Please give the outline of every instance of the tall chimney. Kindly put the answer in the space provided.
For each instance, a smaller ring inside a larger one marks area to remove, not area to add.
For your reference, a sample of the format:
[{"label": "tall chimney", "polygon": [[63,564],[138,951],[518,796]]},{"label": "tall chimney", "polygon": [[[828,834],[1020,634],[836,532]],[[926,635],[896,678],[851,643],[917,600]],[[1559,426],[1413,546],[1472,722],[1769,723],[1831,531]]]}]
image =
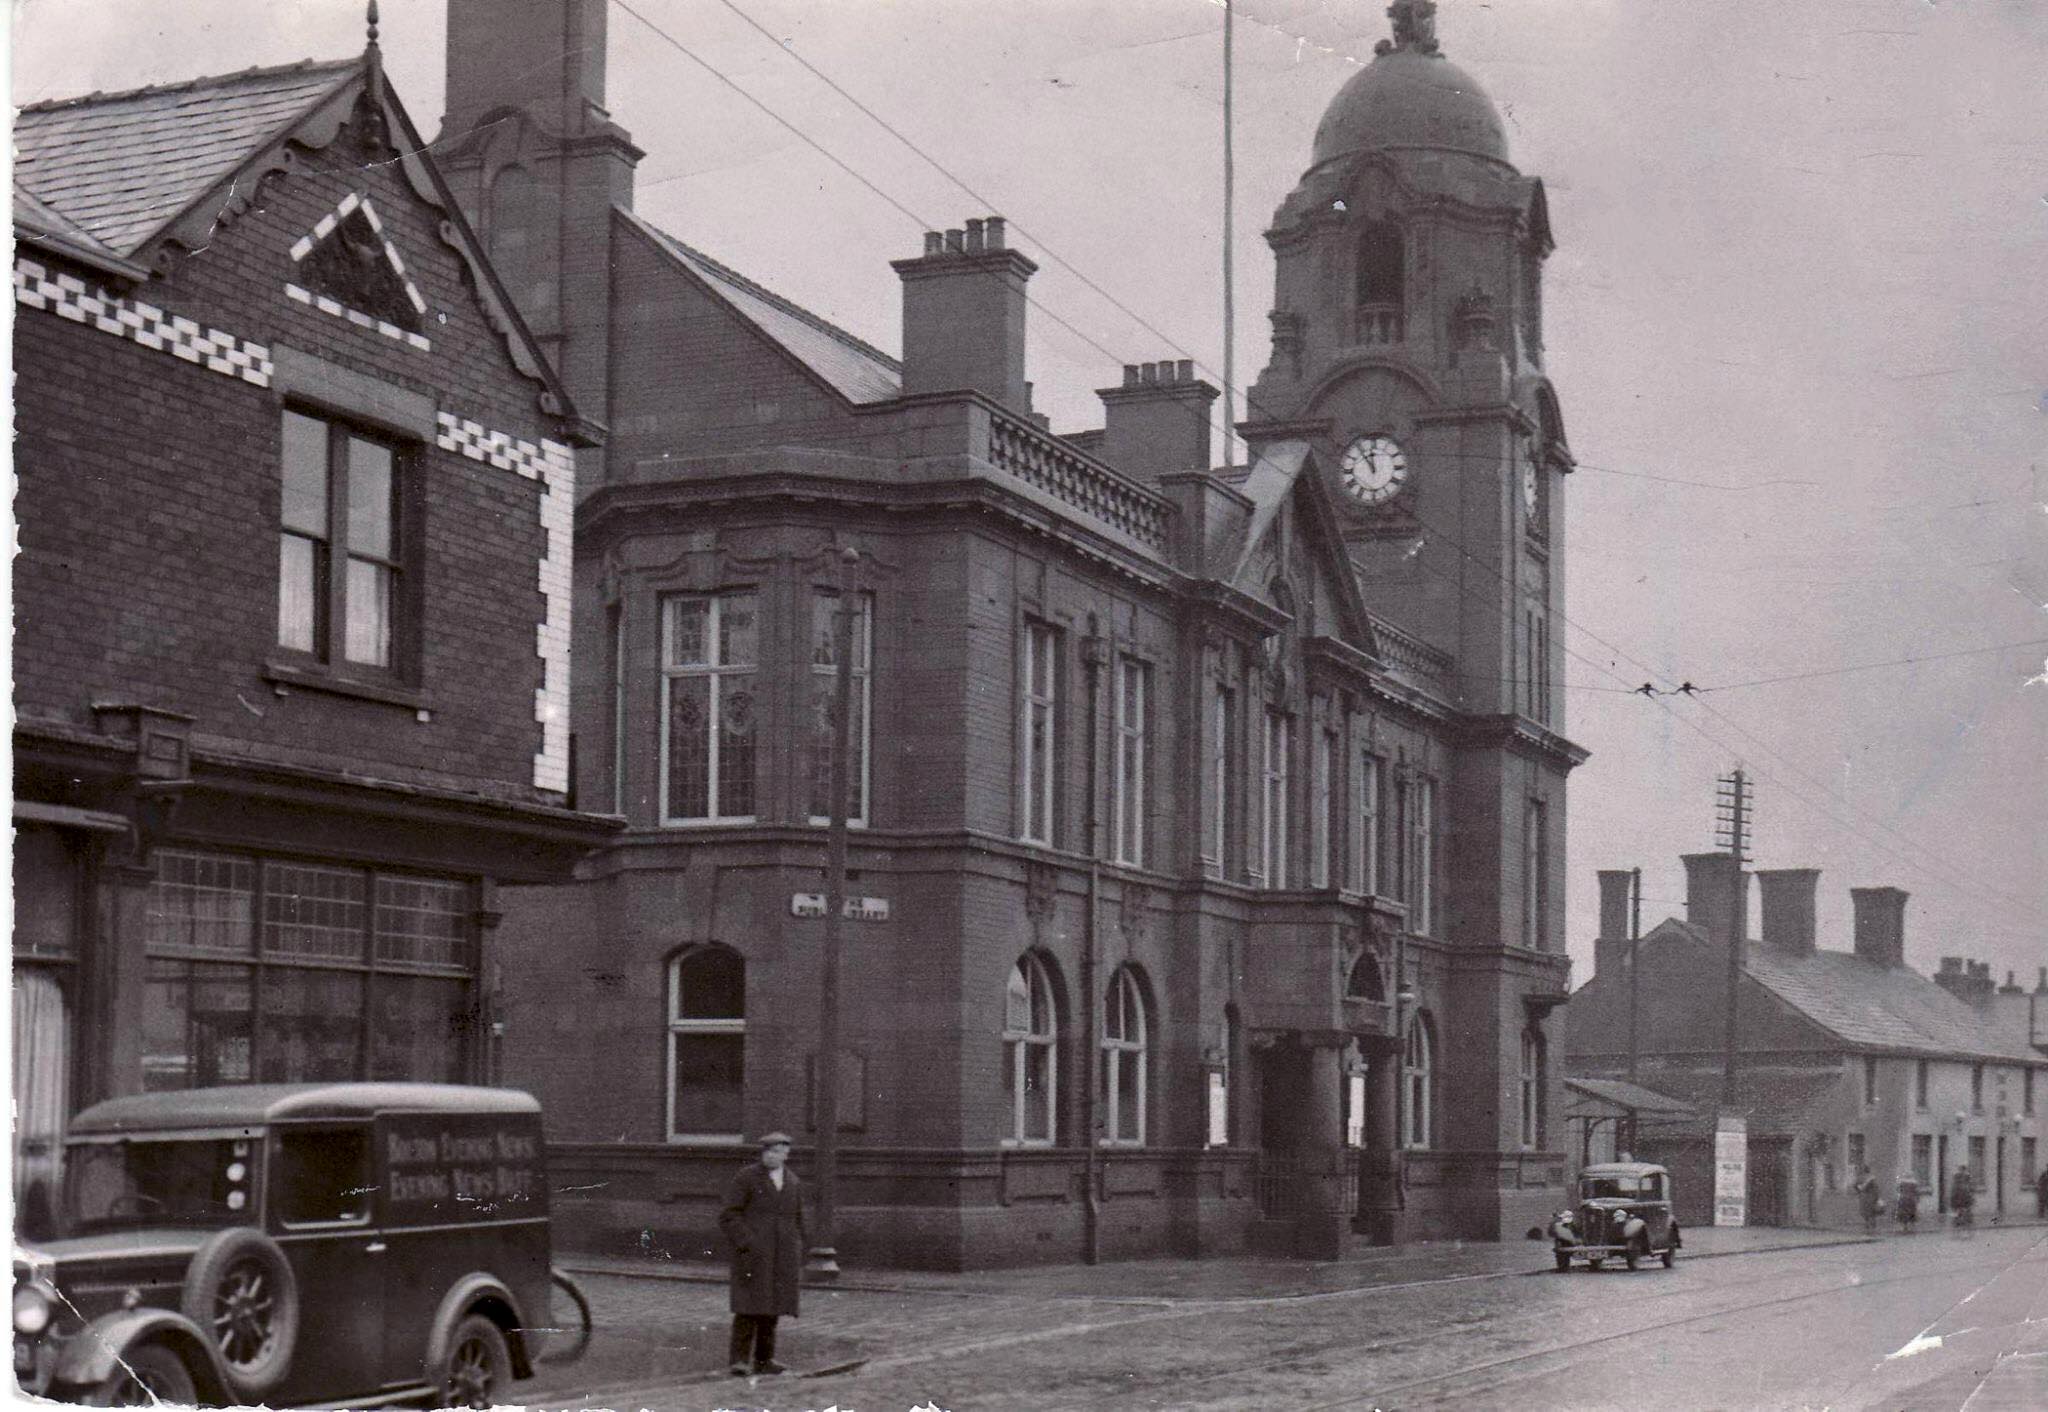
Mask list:
[{"label": "tall chimney", "polygon": [[1904,913],[1908,894],[1900,888],[1886,886],[1850,889],[1854,913],[1854,948],[1857,955],[1885,967],[1904,966]]},{"label": "tall chimney", "polygon": [[532,114],[547,132],[575,136],[606,125],[605,101],[607,0],[447,0],[444,139],[468,132],[481,120],[501,108],[523,109]]},{"label": "tall chimney", "polygon": [[1597,874],[1600,893],[1599,932],[1595,948],[1595,975],[1621,975],[1627,960],[1631,927],[1631,890],[1633,875],[1630,870],[1600,870]]},{"label": "tall chimney", "polygon": [[1029,388],[1025,379],[1026,283],[1038,267],[1031,259],[1006,247],[1003,217],[967,221],[965,230],[926,233],[923,255],[891,262],[901,280],[903,296],[903,394],[973,390],[986,395],[1023,417],[1030,414]]},{"label": "tall chimney", "polygon": [[1097,390],[1105,409],[1105,430],[1099,450],[1100,457],[1128,475],[1147,480],[1179,472],[1210,471],[1210,404],[1220,395],[1217,388],[1195,376],[1191,360],[1125,365],[1121,387]]},{"label": "tall chimney", "polygon": [[1761,900],[1761,920],[1762,940],[1767,945],[1800,954],[1810,954],[1816,950],[1816,900],[1819,869],[1773,869],[1757,871]]},{"label": "tall chimney", "polygon": [[1739,861],[1729,853],[1717,853],[1682,855],[1687,877],[1686,919],[1716,941],[1726,942],[1746,940],[1746,876]]}]

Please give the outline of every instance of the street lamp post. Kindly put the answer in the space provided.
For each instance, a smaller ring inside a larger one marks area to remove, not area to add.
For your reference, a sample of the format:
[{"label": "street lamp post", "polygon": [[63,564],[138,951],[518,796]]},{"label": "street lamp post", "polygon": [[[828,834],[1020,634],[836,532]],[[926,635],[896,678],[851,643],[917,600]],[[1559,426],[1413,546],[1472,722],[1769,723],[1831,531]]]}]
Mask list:
[{"label": "street lamp post", "polygon": [[858,606],[854,584],[860,552],[848,546],[839,555],[837,570],[838,601],[835,616],[835,675],[834,742],[831,766],[818,1053],[814,1066],[814,1116],[815,1126],[813,1244],[808,1254],[807,1272],[814,1281],[833,1282],[840,1274],[836,1251],[836,1182],[838,1123],[839,978],[842,917],[845,908],[854,634]]}]

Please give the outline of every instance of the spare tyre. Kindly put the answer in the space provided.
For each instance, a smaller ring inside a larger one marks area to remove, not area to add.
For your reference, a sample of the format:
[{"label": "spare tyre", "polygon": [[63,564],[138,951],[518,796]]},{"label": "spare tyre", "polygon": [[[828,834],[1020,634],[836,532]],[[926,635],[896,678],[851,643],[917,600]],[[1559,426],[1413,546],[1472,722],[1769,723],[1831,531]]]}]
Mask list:
[{"label": "spare tyre", "polygon": [[279,1244],[254,1227],[235,1227],[217,1232],[196,1250],[188,1267],[180,1302],[181,1311],[207,1333],[220,1353],[236,1393],[251,1403],[280,1383],[290,1368],[299,1322],[300,1306],[293,1272]]}]

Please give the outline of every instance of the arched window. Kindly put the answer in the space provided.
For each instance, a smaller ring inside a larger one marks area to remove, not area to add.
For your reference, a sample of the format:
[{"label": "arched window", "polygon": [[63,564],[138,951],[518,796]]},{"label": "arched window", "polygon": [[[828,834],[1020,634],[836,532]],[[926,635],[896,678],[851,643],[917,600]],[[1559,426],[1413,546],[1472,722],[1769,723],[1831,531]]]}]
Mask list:
[{"label": "arched window", "polygon": [[1433,1094],[1433,1033],[1428,1014],[1424,1012],[1414,1015],[1407,1028],[1404,1052],[1404,1146],[1411,1149],[1425,1149],[1431,1146],[1431,1125]]},{"label": "arched window", "polygon": [[492,180],[486,238],[492,262],[523,315],[532,320],[546,310],[548,291],[540,273],[540,249],[538,217],[541,200],[538,184],[528,168],[514,163],[501,169]]},{"label": "arched window", "polygon": [[1004,1084],[1011,1108],[1011,1132],[1007,1143],[1048,1145],[1054,1141],[1057,1092],[1057,1021],[1052,981],[1041,958],[1026,953],[1013,967],[1007,986],[1004,1033]]},{"label": "arched window", "polygon": [[1148,1029],[1144,995],[1133,966],[1121,966],[1112,977],[1107,997],[1100,1082],[1104,1143],[1139,1145],[1146,1140],[1147,1051]]},{"label": "arched window", "polygon": [[1524,1031],[1521,1038],[1520,1095],[1521,1147],[1535,1151],[1543,1146],[1544,1136],[1543,1128],[1544,1044],[1539,1032],[1532,1028]]},{"label": "arched window", "polygon": [[713,945],[695,948],[677,955],[668,966],[668,1136],[671,1141],[739,1141],[744,1128],[743,1095],[745,1020],[745,963],[740,956],[726,947]]},{"label": "arched window", "polygon": [[1345,993],[1347,998],[1383,1003],[1385,999],[1383,980],[1377,958],[1371,950],[1367,949],[1360,952],[1349,971]]},{"label": "arched window", "polygon": [[1398,343],[1404,338],[1405,251],[1401,229],[1389,222],[1367,222],[1359,234],[1356,271],[1357,342],[1369,344]]}]

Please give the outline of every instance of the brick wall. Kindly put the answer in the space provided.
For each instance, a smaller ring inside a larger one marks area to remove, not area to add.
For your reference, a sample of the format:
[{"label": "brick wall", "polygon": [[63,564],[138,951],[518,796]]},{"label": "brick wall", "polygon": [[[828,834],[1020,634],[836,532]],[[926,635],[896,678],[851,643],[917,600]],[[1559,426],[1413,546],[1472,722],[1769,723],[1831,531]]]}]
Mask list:
[{"label": "brick wall", "polygon": [[[531,797],[541,734],[534,697],[543,680],[535,630],[546,614],[536,566],[544,551],[541,481],[422,444],[413,463],[424,481],[421,690],[432,720],[419,721],[412,708],[292,687],[281,694],[261,671],[276,642],[281,401],[276,392],[41,309],[19,306],[16,328],[20,556],[15,563],[17,704],[23,715],[87,723],[92,700],[133,699],[195,715],[200,741],[275,761]],[[537,409],[538,385],[518,373],[475,302],[459,258],[438,237],[440,213],[417,199],[391,164],[357,167],[346,137],[263,187],[260,203],[134,296],[249,343],[297,348],[354,372],[430,397],[442,409],[523,440],[561,437],[560,425]],[[288,297],[292,246],[352,192],[367,194],[425,301],[428,352]]]}]

